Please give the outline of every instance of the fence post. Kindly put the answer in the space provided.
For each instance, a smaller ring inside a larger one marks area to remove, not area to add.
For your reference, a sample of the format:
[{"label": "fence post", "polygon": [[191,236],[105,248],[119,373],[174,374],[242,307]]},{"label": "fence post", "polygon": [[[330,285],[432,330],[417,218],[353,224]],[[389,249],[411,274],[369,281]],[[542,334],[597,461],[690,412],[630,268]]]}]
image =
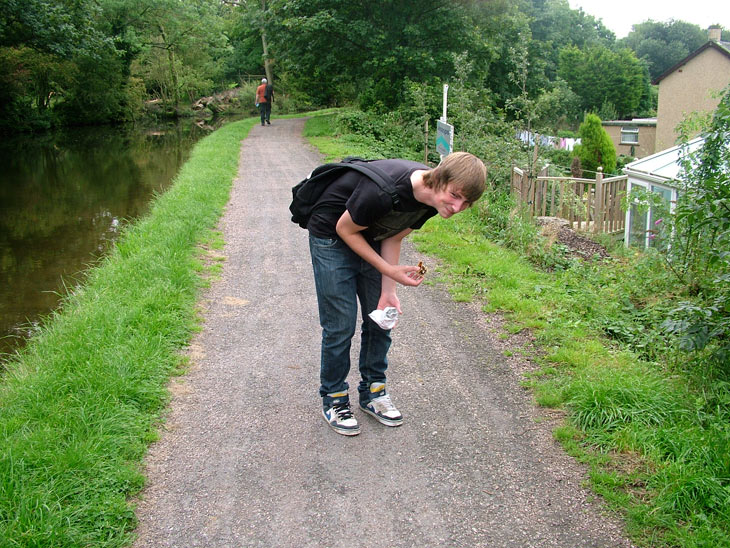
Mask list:
[{"label": "fence post", "polygon": [[427,119],[425,120],[424,135],[424,165],[428,165],[428,156],[429,152],[428,148],[429,138],[429,120]]},{"label": "fence post", "polygon": [[603,194],[603,175],[602,168],[600,165],[597,169],[595,188],[595,206],[594,229],[594,233],[603,232],[604,203]]}]

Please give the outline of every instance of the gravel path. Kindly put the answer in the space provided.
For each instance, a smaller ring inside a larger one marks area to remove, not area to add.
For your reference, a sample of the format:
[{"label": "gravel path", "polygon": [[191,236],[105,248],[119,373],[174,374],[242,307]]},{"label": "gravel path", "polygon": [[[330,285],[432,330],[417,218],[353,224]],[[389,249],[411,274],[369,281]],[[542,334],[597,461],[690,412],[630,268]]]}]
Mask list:
[{"label": "gravel path", "polygon": [[[399,289],[404,315],[394,333],[389,380],[390,393],[406,420],[401,428],[387,428],[357,410],[362,429],[360,436],[346,437],[334,433],[322,420],[317,389],[320,335],[306,233],[288,220],[290,188],[322,160],[300,136],[304,120],[275,120],[270,127],[255,126],[242,145],[239,173],[221,226],[226,242],[223,274],[204,295],[204,327],[191,346],[192,370],[171,384],[174,397],[160,442],[153,445],[147,459],[148,485],[138,502],[138,547],[290,547],[294,548],[561,547],[628,547],[620,520],[607,514],[584,487],[585,473],[550,437],[554,419],[534,407],[530,396],[520,385],[523,362],[503,356],[497,325],[474,305],[453,303],[444,287],[428,285]],[[404,260],[413,264],[421,257],[407,244]],[[425,263],[434,269],[434,260],[424,256]]]}]

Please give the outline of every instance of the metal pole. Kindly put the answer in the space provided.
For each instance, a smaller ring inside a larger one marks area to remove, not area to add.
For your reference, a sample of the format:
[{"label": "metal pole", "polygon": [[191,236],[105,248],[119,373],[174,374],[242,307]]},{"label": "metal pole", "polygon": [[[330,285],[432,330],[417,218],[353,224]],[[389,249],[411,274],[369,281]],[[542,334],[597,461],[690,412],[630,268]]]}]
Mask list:
[{"label": "metal pole", "polygon": [[443,108],[441,120],[444,122],[448,121],[447,120],[447,102],[448,88],[449,88],[448,84],[444,84],[443,87]]}]

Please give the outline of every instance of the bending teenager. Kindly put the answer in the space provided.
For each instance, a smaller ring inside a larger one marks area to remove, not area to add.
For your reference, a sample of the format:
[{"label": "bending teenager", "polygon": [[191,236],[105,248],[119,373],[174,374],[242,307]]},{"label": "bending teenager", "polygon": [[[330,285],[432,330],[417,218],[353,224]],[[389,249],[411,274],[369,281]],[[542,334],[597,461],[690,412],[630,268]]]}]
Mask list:
[{"label": "bending teenager", "polygon": [[403,419],[386,389],[387,356],[391,342],[390,330],[379,327],[367,314],[393,306],[400,314],[401,308],[396,292],[397,284],[416,287],[424,280],[418,266],[400,265],[401,244],[404,237],[436,215],[447,218],[463,211],[479,199],[485,188],[486,169],[482,161],[469,153],[457,152],[447,156],[434,170],[414,161],[395,159],[372,162],[394,180],[398,200],[395,206],[392,197],[366,176],[350,169],[328,186],[318,201],[307,226],[322,333],[319,394],[322,398],[324,419],[337,433],[356,436],[361,430],[350,406],[347,378],[350,368],[350,347],[356,328],[359,302],[362,317],[358,391],[360,409],[386,426],[399,426]]}]

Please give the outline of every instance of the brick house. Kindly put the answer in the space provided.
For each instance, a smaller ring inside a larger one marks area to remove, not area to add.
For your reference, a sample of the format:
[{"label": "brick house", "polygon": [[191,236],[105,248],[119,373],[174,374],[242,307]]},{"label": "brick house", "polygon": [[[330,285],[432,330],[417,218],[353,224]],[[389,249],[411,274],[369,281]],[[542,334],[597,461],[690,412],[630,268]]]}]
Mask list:
[{"label": "brick house", "polygon": [[709,28],[709,40],[705,44],[659,76],[652,83],[659,86],[655,150],[659,151],[672,147],[677,143],[678,135],[674,129],[688,115],[694,112],[705,113],[714,111],[719,103],[719,92],[723,91],[730,83],[730,42],[720,41],[721,28]]},{"label": "brick house", "polygon": [[617,155],[622,155],[640,158],[653,154],[656,149],[656,142],[657,122],[657,118],[645,118],[639,119],[635,118],[631,120],[621,120],[603,121],[602,126],[613,142]]}]

